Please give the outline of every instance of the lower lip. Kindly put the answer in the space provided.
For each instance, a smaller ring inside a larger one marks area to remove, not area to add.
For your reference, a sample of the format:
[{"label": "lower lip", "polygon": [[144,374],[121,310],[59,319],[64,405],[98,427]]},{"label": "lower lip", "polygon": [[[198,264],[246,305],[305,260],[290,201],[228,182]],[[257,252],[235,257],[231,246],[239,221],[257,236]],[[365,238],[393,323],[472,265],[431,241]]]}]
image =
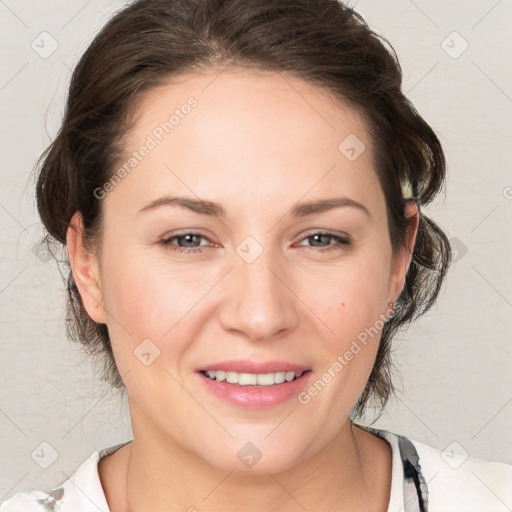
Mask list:
[{"label": "lower lip", "polygon": [[210,392],[231,404],[253,409],[261,409],[279,405],[297,396],[306,385],[313,371],[309,370],[303,373],[300,377],[292,381],[270,386],[242,386],[224,381],[220,382],[209,378],[200,372],[198,374],[204,384]]}]

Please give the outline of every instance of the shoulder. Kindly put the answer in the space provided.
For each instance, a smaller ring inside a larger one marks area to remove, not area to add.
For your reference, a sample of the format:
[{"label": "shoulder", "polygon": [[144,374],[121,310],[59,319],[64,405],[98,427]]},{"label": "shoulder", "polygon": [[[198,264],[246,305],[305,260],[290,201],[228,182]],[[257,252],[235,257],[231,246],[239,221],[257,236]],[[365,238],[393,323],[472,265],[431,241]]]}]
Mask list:
[{"label": "shoulder", "polygon": [[410,439],[418,454],[422,473],[428,485],[430,512],[436,512],[441,511],[445,512],[462,510],[466,512],[479,511],[494,512],[509,511],[512,506],[512,465],[496,462],[492,462],[462,454],[463,449],[457,449],[460,445],[449,446],[447,450],[443,451],[423,443]]},{"label": "shoulder", "polygon": [[98,463],[100,459],[112,453],[127,443],[122,443],[95,452],[81,464],[74,474],[61,485],[48,492],[32,490],[18,493],[0,504],[0,512],[109,512],[98,474]]},{"label": "shoulder", "polygon": [[[442,450],[397,433],[372,427],[362,426],[367,430],[388,440],[393,448],[393,476],[404,481],[404,494],[406,491],[405,468],[409,474],[408,486],[423,488],[426,483],[426,492],[423,496],[427,511],[432,512],[512,512],[512,465],[499,462],[494,462],[472,457],[456,442],[450,444],[446,449]],[[415,470],[411,472],[411,465]]]},{"label": "shoulder", "polygon": [[65,491],[63,486],[55,489],[49,493],[41,491],[32,491],[20,492],[0,504],[0,512],[38,512],[59,511]]}]

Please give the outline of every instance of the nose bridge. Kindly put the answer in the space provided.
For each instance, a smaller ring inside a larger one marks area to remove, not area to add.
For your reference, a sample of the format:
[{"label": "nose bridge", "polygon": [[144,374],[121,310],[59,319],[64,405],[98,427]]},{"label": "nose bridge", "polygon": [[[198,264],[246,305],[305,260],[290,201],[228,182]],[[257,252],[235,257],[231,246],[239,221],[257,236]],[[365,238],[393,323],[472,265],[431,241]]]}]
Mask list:
[{"label": "nose bridge", "polygon": [[229,288],[223,310],[222,321],[225,329],[235,329],[245,333],[251,339],[266,339],[283,330],[292,328],[297,321],[298,316],[295,310],[296,304],[293,293],[288,287],[286,266],[279,256],[278,252],[251,237],[247,237],[236,248],[234,267],[230,273]]}]

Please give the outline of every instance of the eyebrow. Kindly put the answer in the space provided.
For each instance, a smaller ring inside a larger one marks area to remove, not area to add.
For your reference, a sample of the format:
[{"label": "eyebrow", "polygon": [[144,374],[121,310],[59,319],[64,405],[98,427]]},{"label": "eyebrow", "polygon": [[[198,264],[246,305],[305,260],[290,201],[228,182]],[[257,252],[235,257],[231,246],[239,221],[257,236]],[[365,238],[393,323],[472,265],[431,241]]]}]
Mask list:
[{"label": "eyebrow", "polygon": [[[180,196],[165,196],[152,201],[148,204],[139,210],[139,213],[151,210],[165,205],[169,206],[174,205],[178,205],[200,214],[212,216],[220,218],[226,216],[226,212],[222,205],[218,203],[210,201]],[[362,211],[371,218],[369,210],[362,204],[354,200],[347,197],[338,197],[312,201],[297,204],[291,209],[290,214],[293,217],[303,217],[317,213],[321,213],[335,208],[348,206],[357,208]]]}]

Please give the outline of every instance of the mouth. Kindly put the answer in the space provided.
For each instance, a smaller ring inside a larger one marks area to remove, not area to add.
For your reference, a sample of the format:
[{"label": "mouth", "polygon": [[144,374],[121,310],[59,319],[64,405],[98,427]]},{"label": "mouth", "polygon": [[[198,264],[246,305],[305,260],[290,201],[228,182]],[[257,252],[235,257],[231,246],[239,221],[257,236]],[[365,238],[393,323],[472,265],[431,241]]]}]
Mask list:
[{"label": "mouth", "polygon": [[[310,384],[313,377],[313,369],[285,363],[281,364],[269,363],[264,364],[247,361],[243,363],[239,361],[235,364],[231,363],[218,364],[197,371],[201,384],[208,393],[230,405],[247,409],[265,409],[282,405],[296,398],[301,391]],[[234,367],[238,367],[238,371],[233,371]]]},{"label": "mouth", "polygon": [[242,387],[245,386],[259,387],[261,388],[268,387],[294,381],[300,378],[303,374],[312,371],[310,370],[300,371],[296,372],[292,371],[281,371],[266,373],[244,373],[232,371],[214,370],[203,370],[199,372],[209,379],[219,382],[224,382]]}]

